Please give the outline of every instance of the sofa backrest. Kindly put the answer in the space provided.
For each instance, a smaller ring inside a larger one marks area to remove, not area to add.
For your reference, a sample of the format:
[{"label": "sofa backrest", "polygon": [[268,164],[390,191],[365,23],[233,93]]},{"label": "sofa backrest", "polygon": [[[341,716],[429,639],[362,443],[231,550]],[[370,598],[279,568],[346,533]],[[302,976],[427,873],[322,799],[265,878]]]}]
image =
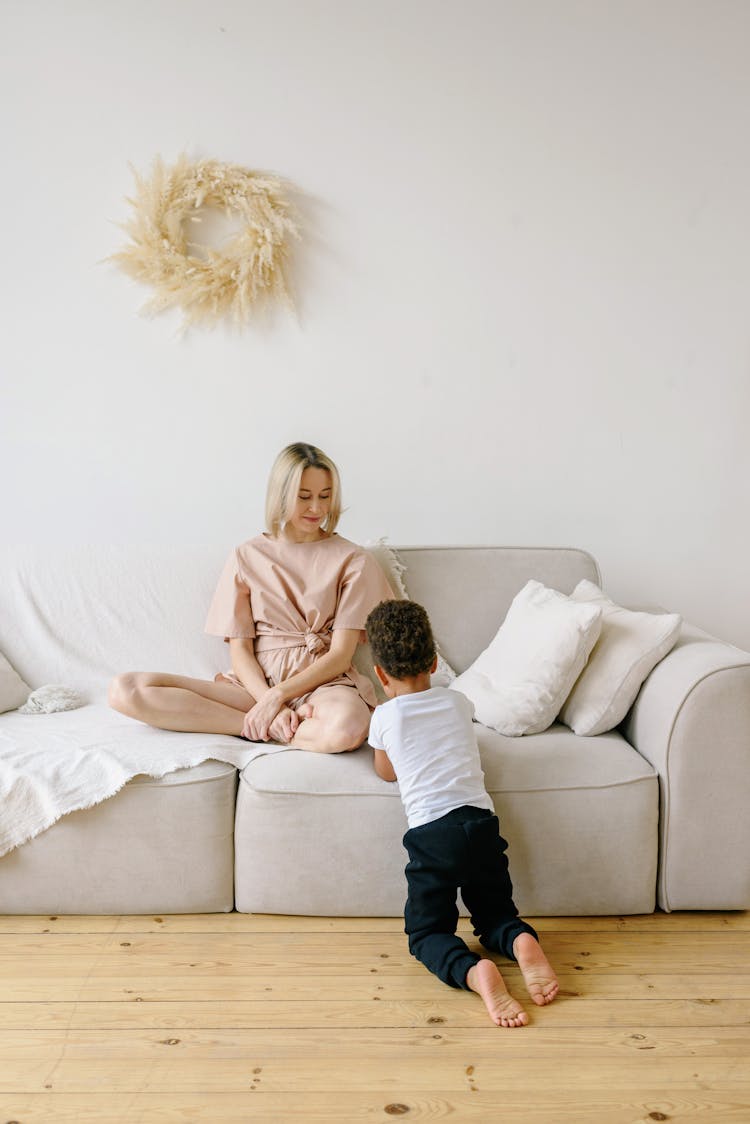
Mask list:
[{"label": "sofa backrest", "polygon": [[3,549],[0,553],[0,650],[30,686],[58,683],[84,690],[102,688],[114,674],[124,671],[166,671],[208,679],[228,665],[226,644],[203,633],[207,608],[229,549],[197,546],[174,548],[93,544],[79,547]]},{"label": "sofa backrest", "polygon": [[[114,673],[130,670],[163,671],[209,679],[228,666],[228,651],[222,640],[204,634],[205,615],[228,550],[225,546],[133,547],[95,545],[76,548],[6,548],[0,551],[0,650],[30,686],[58,683],[84,690],[101,690]],[[395,547],[406,568],[405,583],[409,597],[426,605],[444,656],[457,671],[463,670],[489,642],[505,615],[513,597],[530,577],[568,593],[581,578],[599,581],[599,570],[593,558],[583,551],[569,549],[484,547]]]},{"label": "sofa backrest", "polygon": [[458,673],[464,671],[490,642],[505,617],[512,600],[529,579],[534,579],[563,593],[570,593],[580,580],[585,579],[601,584],[599,568],[593,557],[585,551],[570,548],[460,547],[398,547],[398,554],[405,566],[404,582],[410,598],[424,605],[430,615],[436,639],[445,658]]}]

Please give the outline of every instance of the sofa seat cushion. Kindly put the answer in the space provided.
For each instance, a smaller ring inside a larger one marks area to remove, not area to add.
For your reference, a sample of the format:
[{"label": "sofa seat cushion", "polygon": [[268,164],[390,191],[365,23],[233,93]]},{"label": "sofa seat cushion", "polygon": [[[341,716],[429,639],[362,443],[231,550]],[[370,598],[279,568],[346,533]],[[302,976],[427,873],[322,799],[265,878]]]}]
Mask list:
[{"label": "sofa seat cushion", "polygon": [[160,776],[213,759],[241,769],[259,749],[236,737],[217,734],[181,733],[160,730],[117,713],[97,698],[76,710],[50,714],[25,714],[20,711],[0,716],[0,856],[51,826],[64,814],[92,806],[113,795],[138,774]]},{"label": "sofa seat cushion", "polygon": [[545,732],[523,740],[507,738],[488,730],[478,736],[487,785],[495,805],[503,834],[509,842],[509,859],[516,901],[523,912],[540,916],[646,913],[654,910],[657,870],[659,797],[658,776],[654,768],[615,731],[592,738],[579,737],[562,724],[555,724]]},{"label": "sofa seat cushion", "polygon": [[0,859],[0,900],[4,914],[125,914],[223,912],[233,909],[233,828],[237,770],[224,763],[208,761],[190,768],[176,771],[159,778],[136,776],[115,796],[89,809],[70,813],[45,832]]},{"label": "sofa seat cushion", "polygon": [[589,741],[575,734],[561,723],[555,723],[542,733],[522,738],[508,737],[482,726],[476,726],[486,785],[490,792],[527,792],[572,789],[583,791],[654,780],[656,773],[652,766],[615,730]]},{"label": "sofa seat cushion", "polygon": [[[39,823],[39,815],[52,807],[51,790],[78,806],[33,838],[0,857],[0,902],[3,913],[111,914],[227,911],[233,908],[233,831],[237,768],[210,758],[156,777],[143,774],[133,776],[132,761],[169,753],[168,740],[185,737],[151,728],[116,714],[100,702],[72,711],[49,715],[2,715],[0,751],[13,754],[9,793],[1,811],[5,817],[11,796],[29,811],[25,835]],[[87,755],[101,743],[127,745],[126,761],[101,760],[100,773],[109,785],[114,764],[128,781],[110,798],[87,808],[80,796],[91,776]],[[58,763],[52,771],[46,801],[42,787],[34,786],[34,799],[24,800],[23,784],[30,779],[24,768],[24,747],[33,752],[34,769],[39,769],[39,749],[46,747]],[[226,740],[215,736],[217,754]],[[7,817],[3,837],[8,835]]]},{"label": "sofa seat cushion", "polygon": [[[532,916],[650,912],[654,906],[658,817],[658,784],[655,770],[615,732],[593,739],[581,739],[559,724],[545,732],[519,740],[476,726],[486,781],[509,845],[509,858],[518,908]],[[235,831],[235,902],[239,911],[391,917],[402,912],[405,895],[403,835],[407,826],[397,786],[379,779],[374,772],[370,747],[344,755],[316,755],[293,751],[257,758],[240,774]],[[272,867],[261,857],[270,853],[276,857]]]}]

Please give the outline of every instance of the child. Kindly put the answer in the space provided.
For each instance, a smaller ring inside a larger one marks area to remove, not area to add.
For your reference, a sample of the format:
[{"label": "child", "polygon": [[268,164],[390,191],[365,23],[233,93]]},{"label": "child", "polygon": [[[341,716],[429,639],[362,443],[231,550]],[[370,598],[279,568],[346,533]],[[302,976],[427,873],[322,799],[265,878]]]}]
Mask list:
[{"label": "child", "polygon": [[540,1007],[552,1001],[558,990],[557,979],[538,942],[535,931],[519,917],[513,900],[504,840],[485,785],[473,723],[473,706],[461,692],[431,686],[430,676],[438,660],[427,611],[413,601],[381,601],[368,615],[366,626],[376,672],[389,700],[377,707],[371,719],[369,738],[377,774],[387,781],[398,780],[409,828],[403,839],[410,860],[405,869],[409,892],[405,908],[405,926],[411,953],[448,985],[472,990],[481,996],[494,1023],[504,1027],[519,1027],[529,1022],[523,1007],[511,996],[495,963],[472,952],[456,933],[458,918],[456,899],[459,888],[477,936],[485,947],[518,962],[531,999]]}]

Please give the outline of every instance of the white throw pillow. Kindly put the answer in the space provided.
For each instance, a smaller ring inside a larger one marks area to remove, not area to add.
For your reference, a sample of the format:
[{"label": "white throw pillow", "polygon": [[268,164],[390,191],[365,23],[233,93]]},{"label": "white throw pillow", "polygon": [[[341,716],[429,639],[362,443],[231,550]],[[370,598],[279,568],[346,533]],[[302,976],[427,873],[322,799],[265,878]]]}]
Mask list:
[{"label": "white throw pillow", "polygon": [[516,595],[496,636],[471,666],[450,684],[451,688],[461,691],[474,703],[476,720],[509,736],[540,733],[553,722],[585,664],[600,632],[601,609],[597,605],[576,603],[563,594],[532,580]]},{"label": "white throw pillow", "polygon": [[616,604],[594,583],[584,580],[577,585],[571,596],[577,602],[599,606],[602,611],[602,627],[600,637],[583,672],[575,684],[561,712],[560,719],[578,735],[591,736],[611,730],[621,722],[631,707],[645,679],[656,665],[674,646],[680,630],[681,618],[678,614],[641,612],[624,609]]},{"label": "white throw pillow", "polygon": [[31,692],[31,688],[24,682],[5,657],[0,652],[0,713],[16,709],[24,703]]}]

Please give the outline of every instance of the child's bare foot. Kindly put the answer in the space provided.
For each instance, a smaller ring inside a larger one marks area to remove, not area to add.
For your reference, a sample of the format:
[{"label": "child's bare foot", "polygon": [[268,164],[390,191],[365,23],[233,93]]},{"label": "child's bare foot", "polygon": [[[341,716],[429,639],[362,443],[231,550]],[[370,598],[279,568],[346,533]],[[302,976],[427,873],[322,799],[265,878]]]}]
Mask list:
[{"label": "child's bare foot", "polygon": [[313,706],[309,703],[304,703],[297,708],[297,714],[300,720],[301,721],[305,719],[313,717]]},{"label": "child's bare foot", "polygon": [[509,993],[502,976],[494,962],[488,959],[482,959],[469,969],[466,978],[467,986],[482,998],[491,1018],[496,1025],[510,1028],[526,1025],[529,1019],[522,1006]]},{"label": "child's bare foot", "polygon": [[559,985],[555,974],[537,940],[529,933],[524,932],[514,939],[513,952],[523,976],[529,994],[535,1004],[542,1006],[552,1002],[558,992]]}]

